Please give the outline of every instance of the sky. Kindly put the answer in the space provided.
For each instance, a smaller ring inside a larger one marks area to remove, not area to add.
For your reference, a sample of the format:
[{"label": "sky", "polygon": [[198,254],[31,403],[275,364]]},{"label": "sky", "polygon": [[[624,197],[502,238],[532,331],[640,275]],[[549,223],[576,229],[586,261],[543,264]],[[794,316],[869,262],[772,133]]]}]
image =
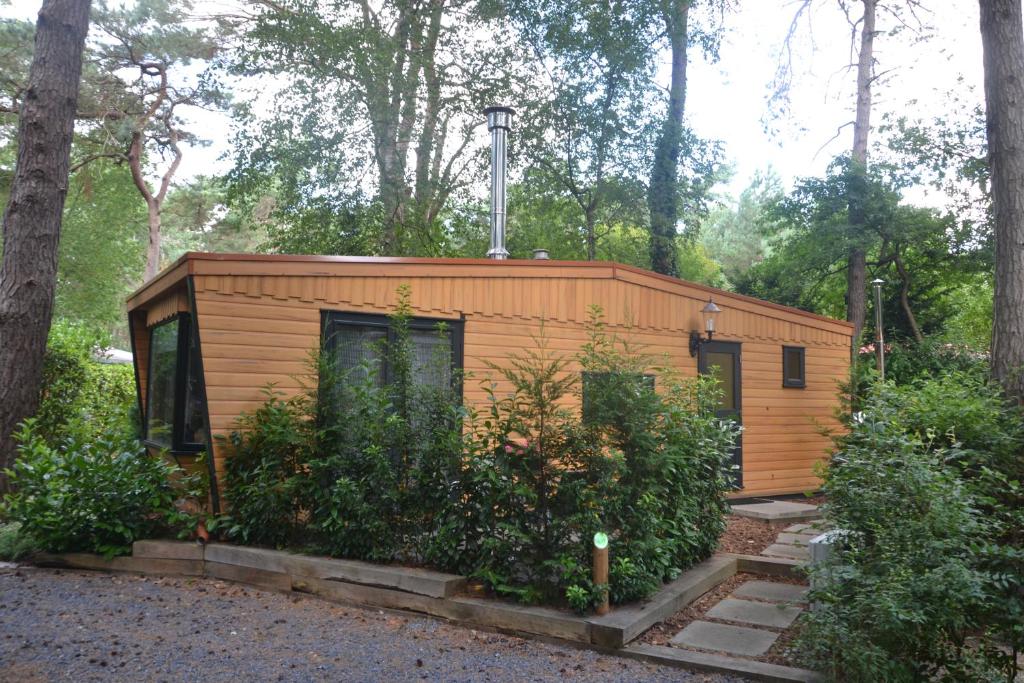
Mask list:
[{"label": "sky", "polygon": [[[822,174],[833,157],[850,149],[852,138],[852,116],[856,71],[843,68],[851,62],[851,30],[837,0],[815,0],[812,11],[799,25],[793,53],[794,71],[790,116],[772,121],[772,130],[766,130],[769,88],[779,63],[779,55],[799,0],[737,0],[737,9],[725,16],[726,31],[718,63],[709,63],[696,48],[691,49],[687,96],[687,122],[700,137],[722,141],[725,159],[735,171],[732,180],[718,191],[725,195],[737,196],[757,172],[772,167],[789,188],[795,179]],[[906,112],[926,119],[946,112],[953,91],[969,103],[982,102],[982,55],[975,0],[923,0],[933,10],[919,15],[928,28],[922,33],[931,37],[922,41],[911,31],[876,38],[877,69],[887,73],[875,90],[874,124],[880,122],[885,112]],[[230,148],[231,122],[227,115],[198,111],[192,118],[211,145],[186,151],[178,179],[227,171],[231,161],[223,157]],[[0,4],[0,15],[34,19],[39,0],[15,0],[6,9]],[[909,192],[911,200],[937,204],[942,202],[922,188]],[[669,79],[669,56],[665,54],[657,74],[659,83],[666,86]],[[895,25],[890,16],[879,12],[878,29],[888,32]],[[207,0],[207,4],[221,6],[233,0]]]}]

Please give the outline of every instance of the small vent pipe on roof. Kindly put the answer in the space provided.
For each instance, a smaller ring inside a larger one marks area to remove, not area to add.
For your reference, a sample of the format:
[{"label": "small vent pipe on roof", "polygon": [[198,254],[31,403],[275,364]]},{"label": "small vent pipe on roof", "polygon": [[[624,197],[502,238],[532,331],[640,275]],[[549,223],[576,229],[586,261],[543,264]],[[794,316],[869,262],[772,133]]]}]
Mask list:
[{"label": "small vent pipe on roof", "polygon": [[515,110],[504,106],[493,106],[485,109],[488,129],[491,133],[491,191],[490,248],[487,254],[488,258],[500,260],[508,259],[509,254],[505,246],[506,224],[506,162],[507,134],[511,127],[511,121]]}]

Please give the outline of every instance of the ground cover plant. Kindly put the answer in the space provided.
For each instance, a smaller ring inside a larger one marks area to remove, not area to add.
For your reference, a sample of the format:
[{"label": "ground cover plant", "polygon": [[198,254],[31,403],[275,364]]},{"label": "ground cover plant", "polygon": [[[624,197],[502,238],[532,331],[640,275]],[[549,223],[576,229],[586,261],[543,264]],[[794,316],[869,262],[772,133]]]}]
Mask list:
[{"label": "ground cover plant", "polygon": [[0,502],[0,554],[15,559],[37,550],[53,552],[85,551],[111,556],[129,553],[134,540],[190,532],[198,520],[181,505],[183,499],[205,499],[205,483],[201,476],[189,475],[162,457],[150,455],[139,439],[134,378],[131,366],[99,364],[90,357],[99,337],[80,326],[59,322],[52,331],[44,366],[44,390],[36,417],[26,420],[17,432],[18,458],[7,472],[14,491]]},{"label": "ground cover plant", "polygon": [[[472,379],[456,376],[444,382],[421,382],[423,359],[415,357],[408,333],[408,291],[404,291],[392,321],[392,342],[381,342],[379,360],[344,370],[325,352],[313,361],[318,381],[297,397],[286,399],[270,389],[262,407],[242,417],[226,441],[233,452],[226,465],[225,492],[231,515],[217,524],[228,536],[240,542],[308,550],[346,558],[425,565],[475,576],[497,593],[526,602],[564,603],[584,612],[608,591],[614,603],[648,597],[662,582],[709,555],[724,527],[725,462],[736,435],[735,428],[714,418],[715,381],[709,378],[683,379],[661,371],[658,390],[653,390],[651,361],[606,330],[596,309],[590,325],[590,339],[576,359],[553,352],[544,337],[492,373],[483,385],[490,400],[476,412],[461,403],[459,385]],[[613,560],[609,586],[594,586],[590,579],[590,540],[598,530],[610,534]],[[443,376],[450,360],[439,356],[430,363]],[[381,382],[381,366],[387,365],[389,382]]]},{"label": "ground cover plant", "polygon": [[837,441],[838,450],[825,476],[826,517],[846,534],[833,560],[812,570],[813,598],[820,606],[807,615],[800,646],[808,663],[843,681],[890,681],[1013,681],[1018,673],[1017,657],[1024,648],[1024,462],[1021,457],[1024,435],[1019,408],[1004,401],[999,390],[974,373],[954,372],[902,386],[878,383],[867,394],[861,415],[851,422],[849,433]]}]

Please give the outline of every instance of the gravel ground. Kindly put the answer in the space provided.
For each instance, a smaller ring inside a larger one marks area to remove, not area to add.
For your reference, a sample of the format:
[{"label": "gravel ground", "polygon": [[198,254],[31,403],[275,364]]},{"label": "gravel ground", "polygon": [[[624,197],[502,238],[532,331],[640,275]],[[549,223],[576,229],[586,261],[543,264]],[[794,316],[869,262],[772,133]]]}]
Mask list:
[{"label": "gravel ground", "polygon": [[523,639],[457,627],[440,621],[333,604],[316,599],[286,595],[206,579],[156,578],[22,567],[0,571],[0,680],[33,683],[40,681],[153,681],[210,683],[218,681],[558,681],[679,681],[717,683],[742,683],[742,678],[694,673]]}]

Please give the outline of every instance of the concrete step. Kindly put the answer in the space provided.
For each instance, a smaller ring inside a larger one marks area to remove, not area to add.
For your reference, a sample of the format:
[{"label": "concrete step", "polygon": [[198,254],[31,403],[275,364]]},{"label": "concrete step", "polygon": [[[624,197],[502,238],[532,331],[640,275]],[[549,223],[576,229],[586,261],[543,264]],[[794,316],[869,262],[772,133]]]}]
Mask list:
[{"label": "concrete step", "polygon": [[761,520],[771,523],[798,522],[805,522],[817,519],[821,516],[817,506],[783,501],[770,501],[772,502],[732,505],[732,513],[738,516]]},{"label": "concrete step", "polygon": [[771,604],[746,600],[728,598],[721,601],[707,612],[707,616],[713,618],[775,628],[786,628],[792,624],[802,611],[802,608],[775,604]]},{"label": "concrete step", "polygon": [[693,621],[670,641],[672,645],[679,647],[689,647],[724,652],[737,655],[756,656],[766,653],[778,637],[778,634],[764,630],[702,621]]},{"label": "concrete step", "polygon": [[808,588],[805,586],[767,581],[747,581],[734,591],[733,596],[740,598],[748,598],[767,601],[785,603],[806,604]]},{"label": "concrete step", "polygon": [[815,538],[818,534],[799,534],[783,532],[778,535],[775,543],[788,545],[807,546],[811,539]]},{"label": "concrete step", "polygon": [[776,543],[762,551],[763,555],[771,557],[779,557],[800,560],[809,560],[810,556],[809,549],[805,546],[800,546],[781,544]]}]

